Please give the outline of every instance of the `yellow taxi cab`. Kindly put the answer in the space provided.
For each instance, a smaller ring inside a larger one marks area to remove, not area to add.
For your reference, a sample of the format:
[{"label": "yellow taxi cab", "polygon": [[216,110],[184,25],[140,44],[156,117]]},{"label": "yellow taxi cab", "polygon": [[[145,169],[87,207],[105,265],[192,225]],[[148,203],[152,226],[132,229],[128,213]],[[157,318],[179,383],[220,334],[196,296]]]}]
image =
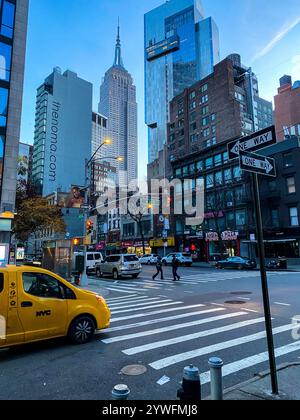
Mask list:
[{"label": "yellow taxi cab", "polygon": [[107,328],[110,323],[110,311],[103,297],[91,292],[79,289],[60,277],[49,271],[40,268],[23,266],[7,266],[0,268],[0,348],[10,347],[27,343],[50,339],[67,336],[76,344],[83,344],[88,342],[93,338],[95,331]]}]

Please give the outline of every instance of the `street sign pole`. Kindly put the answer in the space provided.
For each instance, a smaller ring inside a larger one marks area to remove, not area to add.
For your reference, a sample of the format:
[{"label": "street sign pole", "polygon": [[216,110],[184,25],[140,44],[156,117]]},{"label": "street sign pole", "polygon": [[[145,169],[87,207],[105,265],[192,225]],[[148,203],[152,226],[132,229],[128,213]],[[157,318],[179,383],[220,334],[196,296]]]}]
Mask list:
[{"label": "street sign pole", "polygon": [[272,385],[272,393],[277,396],[279,392],[278,384],[277,371],[273,337],[272,320],[271,314],[269,293],[268,286],[268,282],[266,270],[263,231],[259,190],[258,177],[257,173],[253,173],[252,176],[253,188],[254,196],[255,212],[257,227],[257,239],[259,255],[262,287],[263,299],[265,318],[267,337],[268,348],[270,368],[271,379]]}]

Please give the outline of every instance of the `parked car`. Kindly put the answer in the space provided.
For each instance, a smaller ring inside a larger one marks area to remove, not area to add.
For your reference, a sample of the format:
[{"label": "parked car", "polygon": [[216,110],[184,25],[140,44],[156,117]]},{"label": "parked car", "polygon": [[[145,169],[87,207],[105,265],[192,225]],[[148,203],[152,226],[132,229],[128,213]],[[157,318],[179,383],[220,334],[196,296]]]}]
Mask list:
[{"label": "parked car", "polygon": [[193,260],[191,254],[185,253],[172,253],[162,259],[162,262],[165,266],[170,265],[171,265],[173,260],[173,256],[175,255],[177,260],[181,263],[179,264],[186,266],[191,267],[193,263]]},{"label": "parked car", "polygon": [[240,257],[230,257],[225,260],[221,261],[217,261],[216,268],[221,269],[229,268],[233,269],[237,269],[241,270],[246,269],[254,269],[258,266],[257,265],[256,261],[252,259]]},{"label": "parked car", "polygon": [[[96,263],[103,261],[103,257],[101,253],[102,252],[87,252],[86,255],[86,274],[89,275],[95,275],[96,273]],[[75,266],[76,256],[81,255],[83,255],[83,252],[74,252],[72,258],[72,272],[76,271],[75,270]]]},{"label": "parked car", "polygon": [[110,311],[103,297],[93,293],[78,288],[54,273],[40,268],[24,266],[19,267],[13,266],[6,266],[0,269],[0,299],[1,305],[0,328],[0,348],[15,346],[33,342],[67,336],[76,344],[84,344],[92,339],[95,331],[107,328],[110,323]]},{"label": "parked car", "polygon": [[133,278],[138,278],[142,270],[142,266],[137,256],[133,254],[122,254],[120,255],[112,255],[107,257],[101,262],[96,264],[96,275],[100,278],[104,276],[108,275],[112,277],[116,280],[125,276],[130,276]]},{"label": "parked car", "polygon": [[268,269],[277,270],[283,269],[287,269],[288,267],[287,259],[283,258],[278,258],[280,259],[273,259],[269,261],[266,265],[267,270]]},{"label": "parked car", "polygon": [[141,264],[148,264],[146,265],[156,264],[158,259],[158,255],[156,254],[148,254],[150,255],[145,255],[143,256],[139,259]]}]

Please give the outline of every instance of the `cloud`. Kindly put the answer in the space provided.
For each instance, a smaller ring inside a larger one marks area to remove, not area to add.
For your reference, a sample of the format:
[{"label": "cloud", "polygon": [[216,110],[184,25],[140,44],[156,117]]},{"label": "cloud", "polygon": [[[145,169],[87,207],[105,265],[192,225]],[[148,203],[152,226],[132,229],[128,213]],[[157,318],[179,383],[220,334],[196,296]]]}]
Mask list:
[{"label": "cloud", "polygon": [[273,50],[280,41],[292,30],[300,23],[300,16],[299,16],[291,22],[286,23],[281,29],[267,45],[258,53],[253,57],[252,62],[254,62],[268,54],[271,50]]}]

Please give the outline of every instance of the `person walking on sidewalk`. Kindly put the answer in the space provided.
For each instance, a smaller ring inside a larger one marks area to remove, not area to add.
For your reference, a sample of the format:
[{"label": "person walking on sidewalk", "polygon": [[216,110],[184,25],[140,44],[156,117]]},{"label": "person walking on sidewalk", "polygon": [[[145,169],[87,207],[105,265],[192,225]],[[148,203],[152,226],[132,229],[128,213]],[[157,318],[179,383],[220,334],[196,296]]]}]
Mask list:
[{"label": "person walking on sidewalk", "polygon": [[178,274],[178,268],[180,264],[179,260],[177,259],[176,255],[173,256],[172,265],[173,277],[173,281],[178,281],[180,280],[180,276]]},{"label": "person walking on sidewalk", "polygon": [[156,265],[157,273],[153,276],[153,280],[155,280],[160,273],[161,276],[161,280],[164,280],[163,268],[161,267],[163,266],[162,262],[162,258],[158,256]]}]

